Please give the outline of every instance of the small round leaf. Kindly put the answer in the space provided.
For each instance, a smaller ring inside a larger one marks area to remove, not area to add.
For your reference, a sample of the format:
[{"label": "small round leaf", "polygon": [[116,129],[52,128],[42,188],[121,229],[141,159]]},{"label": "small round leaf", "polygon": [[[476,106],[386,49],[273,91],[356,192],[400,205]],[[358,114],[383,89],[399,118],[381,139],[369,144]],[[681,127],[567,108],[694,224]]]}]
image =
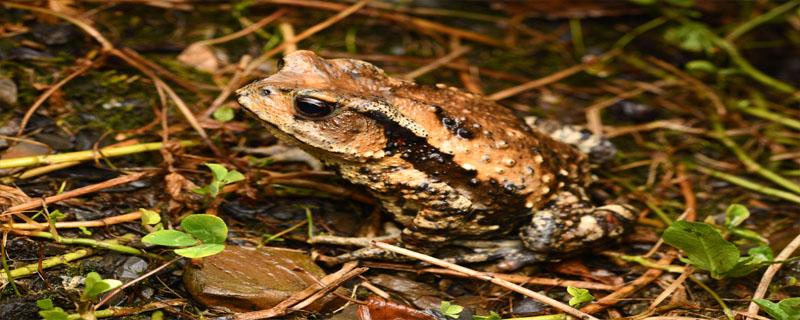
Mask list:
[{"label": "small round leaf", "polygon": [[160,230],[149,234],[142,238],[142,242],[151,244],[174,247],[182,247],[194,245],[198,243],[198,240],[190,234],[175,230]]},{"label": "small round leaf", "polygon": [[189,258],[200,258],[210,256],[221,252],[225,249],[225,245],[221,244],[204,244],[186,248],[176,249],[173,251],[178,255]]},{"label": "small round leaf", "polygon": [[224,221],[219,217],[207,214],[196,214],[185,217],[181,222],[181,226],[183,230],[201,241],[205,244],[223,244],[227,237],[228,230]]}]

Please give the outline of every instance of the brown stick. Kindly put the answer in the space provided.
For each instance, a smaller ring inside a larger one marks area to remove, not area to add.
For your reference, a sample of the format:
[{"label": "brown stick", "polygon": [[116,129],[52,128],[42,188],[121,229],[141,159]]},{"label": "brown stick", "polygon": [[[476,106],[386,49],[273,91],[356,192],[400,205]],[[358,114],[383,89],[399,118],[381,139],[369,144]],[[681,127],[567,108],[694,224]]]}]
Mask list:
[{"label": "brown stick", "polygon": [[[769,266],[764,273],[755,292],[754,292],[752,300],[759,299],[764,297],[773,278],[784,264],[778,263]],[[800,246],[800,233],[775,257],[776,262],[788,259]],[[755,318],[749,315],[757,315],[759,308],[755,302],[751,302],[748,308],[748,317]]]},{"label": "brown stick", "polygon": [[[617,286],[600,283],[584,281],[567,280],[555,278],[533,277],[523,275],[513,274],[487,273],[487,274],[513,283],[535,285],[550,286],[573,287],[595,290],[613,291],[619,287]],[[426,268],[418,271],[420,272],[440,274],[461,277],[468,277],[470,276],[459,272],[448,269],[436,268]]]},{"label": "brown stick", "polygon": [[[389,13],[371,8],[365,8],[357,11],[360,13],[395,22],[399,25],[404,26],[412,26],[423,31],[430,31],[442,33],[468,40],[474,41],[493,46],[501,47],[505,44],[500,40],[474,32],[455,28],[427,20],[397,13]],[[269,3],[309,7],[334,11],[341,11],[346,9],[348,5],[329,2],[305,0],[261,0],[260,3]]]},{"label": "brown stick", "polygon": [[[116,224],[133,221],[140,219],[142,215],[141,211],[138,210],[127,214],[119,215],[96,220],[86,221],[77,221],[55,222],[55,229],[87,227],[103,227]],[[50,226],[46,223],[15,223],[11,225],[11,229],[22,230],[37,230],[46,229]]]},{"label": "brown stick", "polygon": [[364,272],[368,269],[364,267],[356,268],[357,262],[350,262],[343,265],[339,271],[321,278],[319,283],[313,284],[307,288],[294,294],[277,305],[272,308],[252,312],[240,313],[231,317],[235,320],[251,320],[262,319],[285,315],[290,308],[301,303],[307,299],[317,295],[320,292],[332,290],[342,283]]},{"label": "brown stick", "polygon": [[412,80],[423,75],[440,67],[456,59],[462,55],[470,51],[471,47],[463,46],[452,51],[446,55],[441,57],[426,65],[407,73],[401,77],[405,78],[403,79]]},{"label": "brown stick", "polygon": [[596,58],[578,65],[573,66],[541,78],[537,79],[509,88],[497,92],[486,97],[491,100],[502,100],[526,91],[546,85],[563,79],[584,70],[595,63],[603,61],[612,57],[619,53],[615,51],[608,52]]},{"label": "brown stick", "polygon": [[45,205],[84,195],[119,185],[128,183],[139,180],[147,174],[144,173],[135,173],[115,178],[99,183],[75,189],[53,196],[47,197],[43,199],[38,199],[10,207],[0,214],[0,218],[17,213],[38,208]]},{"label": "brown stick", "polygon": [[95,61],[89,61],[83,63],[80,67],[67,76],[51,86],[42,94],[39,97],[31,106],[27,111],[20,122],[17,137],[22,136],[26,126],[32,116],[45,101],[53,94],[70,81],[86,72],[95,65]]},{"label": "brown stick", "polygon": [[[581,308],[581,311],[591,314],[596,313],[614,305],[622,299],[632,294],[650,283],[659,277],[665,272],[661,269],[650,269],[643,274],[643,275],[616,291],[600,299],[593,303]],[[670,254],[666,254],[657,262],[662,265],[667,265],[671,263],[674,258],[674,256]]]},{"label": "brown stick", "polygon": [[373,242],[374,246],[384,250],[417,259],[428,263],[459,272],[471,277],[489,282],[539,301],[580,319],[600,320],[592,316],[545,295],[531,290],[505,280],[499,278],[487,273],[481,272],[458,265],[444,261],[440,259],[389,244],[378,242]]}]

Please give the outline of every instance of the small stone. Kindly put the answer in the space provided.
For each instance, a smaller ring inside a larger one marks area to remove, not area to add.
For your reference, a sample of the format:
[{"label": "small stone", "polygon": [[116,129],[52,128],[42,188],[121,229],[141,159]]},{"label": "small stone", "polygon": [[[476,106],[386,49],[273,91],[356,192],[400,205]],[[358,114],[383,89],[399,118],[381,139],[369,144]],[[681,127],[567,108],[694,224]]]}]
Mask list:
[{"label": "small stone", "polygon": [[[235,246],[228,246],[222,253],[204,258],[196,263],[188,265],[184,274],[184,284],[191,295],[197,300],[209,307],[223,307],[235,312],[243,312],[271,308],[292,295],[319,281],[326,273],[301,251],[267,247],[258,249]],[[331,311],[345,303],[331,294],[318,300],[306,308],[307,311]],[[345,296],[349,295],[345,289],[338,288]]]}]

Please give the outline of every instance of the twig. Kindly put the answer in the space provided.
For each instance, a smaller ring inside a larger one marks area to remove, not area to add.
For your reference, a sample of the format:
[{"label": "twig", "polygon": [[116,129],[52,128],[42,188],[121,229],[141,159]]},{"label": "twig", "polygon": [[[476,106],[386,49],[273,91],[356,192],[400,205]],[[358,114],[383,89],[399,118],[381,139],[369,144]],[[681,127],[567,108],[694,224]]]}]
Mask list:
[{"label": "twig", "polygon": [[333,290],[342,283],[366,271],[368,268],[363,267],[357,268],[355,262],[345,263],[339,271],[328,275],[320,279],[319,283],[314,283],[304,290],[297,292],[274,307],[269,309],[251,312],[241,313],[231,316],[230,319],[239,320],[251,320],[262,319],[285,315],[289,309],[320,292]]},{"label": "twig", "polygon": [[487,98],[491,100],[502,100],[526,91],[546,85],[563,79],[586,69],[596,63],[602,62],[618,54],[618,51],[611,51],[581,64],[570,67],[557,72],[542,78],[538,79],[509,88],[499,91],[488,96]]},{"label": "twig", "polygon": [[43,93],[37,99],[28,109],[20,122],[17,137],[22,136],[23,133],[30,119],[42,104],[54,93],[70,81],[84,73],[93,67],[96,61],[84,61],[81,66],[65,77],[56,83],[52,85]]},{"label": "twig", "polygon": [[[102,219],[87,221],[63,221],[55,222],[55,229],[90,227],[103,227],[126,222],[135,221],[141,218],[142,212],[138,210],[127,214],[108,217]],[[10,225],[11,229],[20,230],[37,230],[46,229],[50,226],[46,223],[14,223]]]},{"label": "twig", "polygon": [[49,232],[37,231],[29,231],[4,229],[18,235],[50,239],[62,244],[73,244],[90,246],[94,248],[104,249],[122,253],[143,256],[163,260],[163,258],[157,255],[148,253],[136,248],[129,246],[118,244],[116,240],[99,240],[87,238],[78,238],[58,237],[57,240],[55,235]]},{"label": "twig", "polygon": [[797,0],[793,0],[781,5],[773,8],[767,12],[756,17],[746,22],[741,24],[729,32],[723,39],[729,42],[732,42],[739,37],[760,25],[773,19],[790,10],[800,2]]},{"label": "twig", "polygon": [[699,94],[706,97],[711,102],[715,109],[717,114],[721,116],[725,115],[727,112],[725,105],[717,93],[707,85],[701,81],[687,74],[673,65],[660,59],[650,56],[646,57],[647,61],[652,63],[663,69],[667,70],[681,79],[692,85],[693,89]]},{"label": "twig", "polygon": [[[659,269],[649,269],[638,278],[632,281],[625,286],[587,306],[581,308],[581,311],[591,314],[604,310],[604,309],[614,305],[624,298],[634,293],[647,285],[662,275],[664,271]],[[674,260],[674,256],[671,252],[664,255],[657,263],[661,265],[668,265]]]},{"label": "twig", "polygon": [[755,80],[767,86],[779,91],[797,96],[799,95],[796,88],[789,84],[774,78],[760,71],[750,64],[740,53],[733,44],[723,39],[716,39],[715,43],[729,55],[732,62],[738,66],[743,72]]},{"label": "twig", "polygon": [[730,174],[701,166],[693,166],[692,168],[698,171],[734,184],[763,194],[780,198],[800,204],[800,196],[786,191],[773,188]]},{"label": "twig", "polygon": [[117,288],[110,293],[105,296],[105,297],[92,307],[92,310],[95,311],[101,306],[103,305],[120,292],[126,288],[141,281],[142,280],[162,270],[182,258],[183,257],[177,257],[170,261],[165,263],[158,267],[132,280]]},{"label": "twig", "polygon": [[115,56],[123,60],[132,66],[144,73],[153,80],[157,87],[161,86],[175,102],[181,112],[190,124],[198,133],[215,153],[219,153],[212,143],[208,138],[207,134],[192,113],[185,104],[170,87],[163,82],[154,71],[150,69],[144,64],[136,60],[137,55],[133,56],[125,53],[127,51],[116,49],[100,32],[90,25],[77,18],[51,10],[43,8],[15,3],[5,2],[4,5],[9,7],[33,11],[58,17],[67,21],[77,26],[92,37],[101,44],[103,51]]},{"label": "twig", "polygon": [[[186,301],[183,299],[175,299],[171,300],[153,302],[137,307],[114,307],[102,310],[95,311],[93,314],[95,318],[119,318],[131,315],[140,314],[146,312],[165,308],[185,305]],[[68,315],[67,320],[80,320],[82,315],[76,313]]]},{"label": "twig", "polygon": [[234,40],[247,35],[260,29],[268,25],[286,14],[289,10],[282,7],[271,14],[244,28],[236,32],[222,36],[217,38],[198,41],[189,45],[214,45]]},{"label": "twig", "polygon": [[689,276],[689,279],[697,285],[699,286],[712,296],[712,297],[720,306],[723,310],[723,312],[729,320],[734,320],[733,314],[731,310],[720,296],[716,292],[694,276]]},{"label": "twig", "polygon": [[785,178],[770,170],[762,166],[753,159],[730,138],[726,135],[725,130],[720,120],[715,117],[711,117],[713,132],[716,134],[713,136],[719,140],[734,153],[745,166],[748,171],[754,172],[771,181],[793,192],[798,195],[800,195],[800,185],[790,180]]},{"label": "twig", "polygon": [[772,121],[797,130],[800,130],[800,120],[797,119],[790,116],[771,111],[765,107],[750,106],[748,107],[738,107],[738,110],[753,116]]},{"label": "twig", "polygon": [[[262,54],[258,57],[249,62],[242,72],[242,79],[249,75],[257,68],[273,56],[281,52],[291,45],[299,42],[327,28],[357,11],[366,5],[372,0],[361,0],[335,15],[305,30],[292,39],[283,42],[274,48]],[[232,91],[221,93],[216,99],[222,101],[226,100]],[[229,87],[237,87],[242,84],[232,82],[229,82]]]},{"label": "twig", "polygon": [[95,184],[79,188],[42,199],[37,199],[8,208],[0,214],[0,218],[13,214],[38,208],[41,206],[53,203],[91,193],[115,186],[132,182],[140,179],[145,176],[145,173],[132,173]]},{"label": "twig", "polygon": [[[781,268],[783,264],[772,264],[767,268],[762,277],[755,292],[754,292],[752,300],[764,298],[773,278]],[[782,261],[788,259],[800,246],[800,233],[773,259],[776,261]],[[751,302],[748,308],[748,316],[751,317],[758,314],[759,307],[755,302]]]},{"label": "twig", "polygon": [[[565,287],[574,287],[592,290],[596,290],[611,291],[616,290],[618,286],[594,282],[584,281],[568,280],[546,277],[533,277],[522,275],[514,274],[487,273],[488,275],[514,283],[525,285],[556,286]],[[461,277],[470,277],[472,276],[460,272],[449,269],[437,268],[425,268],[417,271],[418,272],[440,274]]]},{"label": "twig", "polygon": [[[106,157],[114,157],[162,149],[164,143],[158,142],[119,147],[109,147],[97,150],[98,151],[90,150],[64,153],[51,155],[44,155],[23,157],[4,159],[0,160],[0,169],[5,169],[34,166],[39,165],[46,165],[78,161],[83,161]],[[194,146],[198,144],[196,141],[184,140],[179,142],[179,146],[186,147]]]},{"label": "twig", "polygon": [[[442,24],[419,18],[397,13],[388,13],[370,8],[365,8],[357,11],[363,14],[395,22],[399,26],[413,26],[424,32],[437,32],[446,34],[464,39],[500,47],[504,46],[503,42],[492,37],[484,35],[480,33],[450,27]],[[300,6],[316,8],[334,11],[341,11],[346,9],[347,5],[332,2],[305,0],[262,0],[258,3],[269,3]]]},{"label": "twig", "polygon": [[[635,97],[647,91],[653,91],[650,88],[640,87],[635,89],[618,94],[614,97],[603,100],[586,107],[585,110],[587,121],[587,128],[596,134],[602,134],[603,132],[601,117],[600,112],[604,109],[609,107],[621,101]],[[652,84],[652,87],[659,88],[672,84],[673,82],[669,80],[661,80]]]},{"label": "twig", "polygon": [[592,316],[545,295],[531,290],[521,286],[493,276],[493,275],[481,272],[451,263],[426,255],[396,246],[379,242],[373,242],[374,246],[384,250],[417,259],[428,263],[459,272],[474,278],[490,282],[502,287],[516,292],[539,301],[580,319],[586,319],[599,320]]},{"label": "twig", "polygon": [[691,267],[686,267],[683,273],[675,280],[660,294],[653,300],[649,306],[647,311],[642,313],[647,313],[653,310],[662,302],[674,292],[680,285],[684,283],[687,278],[692,274],[693,270]]},{"label": "twig", "polygon": [[412,80],[438,68],[456,59],[471,50],[471,48],[467,46],[461,46],[446,55],[441,57],[426,65],[405,74],[401,77],[408,80]]}]

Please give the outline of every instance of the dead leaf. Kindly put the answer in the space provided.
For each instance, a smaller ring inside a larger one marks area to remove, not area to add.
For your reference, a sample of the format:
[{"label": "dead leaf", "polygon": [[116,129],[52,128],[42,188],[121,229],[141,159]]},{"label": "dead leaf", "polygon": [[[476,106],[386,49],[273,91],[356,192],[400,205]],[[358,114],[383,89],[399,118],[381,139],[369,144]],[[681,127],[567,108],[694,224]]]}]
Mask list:
[{"label": "dead leaf", "polygon": [[0,211],[3,211],[8,208],[13,206],[31,201],[31,198],[24,193],[23,191],[16,187],[8,186],[4,185],[0,185]]},{"label": "dead leaf", "polygon": [[222,53],[210,46],[200,43],[194,43],[189,46],[178,56],[178,60],[183,63],[201,71],[212,73],[216,72],[220,67],[227,64],[227,57]]}]

